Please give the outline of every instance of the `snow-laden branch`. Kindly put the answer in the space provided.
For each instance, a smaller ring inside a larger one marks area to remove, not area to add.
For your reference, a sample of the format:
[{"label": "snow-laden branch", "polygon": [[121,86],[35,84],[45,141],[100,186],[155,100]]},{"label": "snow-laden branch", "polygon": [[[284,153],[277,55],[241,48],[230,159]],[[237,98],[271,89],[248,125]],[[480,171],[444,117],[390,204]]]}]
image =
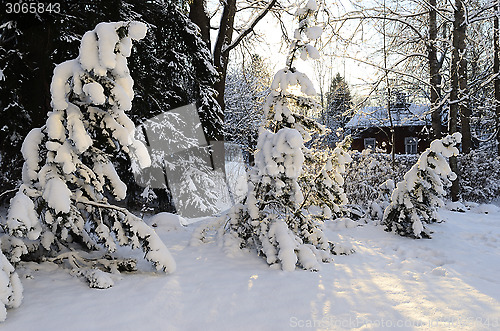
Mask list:
[{"label": "snow-laden branch", "polygon": [[89,199],[79,199],[74,202],[95,207],[114,210],[119,212],[125,215],[123,222],[125,225],[129,226],[132,231],[135,232],[141,241],[146,254],[145,258],[154,264],[157,270],[162,270],[171,273],[176,270],[176,264],[168,249],[153,229],[148,226],[142,219],[133,214],[125,208],[120,207],[113,205],[87,200]]}]

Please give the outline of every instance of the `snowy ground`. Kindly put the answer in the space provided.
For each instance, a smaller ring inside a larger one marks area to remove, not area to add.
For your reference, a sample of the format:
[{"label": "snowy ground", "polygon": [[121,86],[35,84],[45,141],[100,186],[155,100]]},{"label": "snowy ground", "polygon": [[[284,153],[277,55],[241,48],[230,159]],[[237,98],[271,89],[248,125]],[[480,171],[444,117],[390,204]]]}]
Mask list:
[{"label": "snowy ground", "polygon": [[161,223],[156,230],[167,244],[177,261],[178,271],[172,275],[154,274],[147,263],[140,263],[140,272],[124,275],[112,288],[105,290],[90,289],[84,281],[51,264],[27,265],[18,269],[24,283],[24,301],[20,308],[9,311],[7,319],[1,326],[2,330],[270,330],[305,329],[331,330],[358,329],[382,330],[391,329],[475,330],[500,329],[500,209],[493,206],[482,206],[466,213],[459,213],[441,210],[446,222],[430,226],[434,233],[432,240],[415,240],[403,238],[384,232],[381,227],[370,225],[355,227],[350,222],[330,223],[326,232],[332,240],[352,246],[357,252],[351,256],[336,256],[334,263],[324,264],[319,272],[297,271],[291,273],[270,269],[262,259],[245,251],[238,256],[227,256],[214,242],[198,246],[188,246],[195,223],[185,228]]}]

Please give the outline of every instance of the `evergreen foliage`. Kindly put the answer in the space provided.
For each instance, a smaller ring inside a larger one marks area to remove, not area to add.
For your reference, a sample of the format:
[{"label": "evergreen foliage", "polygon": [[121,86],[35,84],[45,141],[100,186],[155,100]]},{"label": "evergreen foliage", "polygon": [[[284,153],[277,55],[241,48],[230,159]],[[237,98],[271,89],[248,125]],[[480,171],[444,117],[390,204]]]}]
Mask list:
[{"label": "evergreen foliage", "polygon": [[[136,20],[145,22],[148,26],[148,42],[134,45],[136,52],[129,64],[135,84],[136,95],[129,115],[136,125],[169,110],[192,103],[196,104],[208,143],[222,133],[222,119],[212,86],[219,76],[212,65],[210,51],[201,38],[198,29],[185,15],[186,1],[165,1],[119,0],[92,2],[69,0],[61,4],[61,14],[47,13],[33,16],[33,20],[23,20],[21,15],[4,15],[0,20],[0,69],[2,73],[0,81],[0,114],[2,121],[0,132],[0,186],[6,190],[18,186],[21,181],[21,171],[18,165],[22,163],[21,146],[23,139],[31,129],[43,125],[47,114],[50,110],[50,76],[56,64],[77,56],[79,41],[87,30],[102,21]],[[129,208],[140,209],[145,201],[140,196],[144,189],[136,184],[125,153],[119,153],[116,162],[117,171],[128,187],[126,202]],[[153,188],[155,198],[148,203],[157,210],[174,210],[171,195],[167,187]],[[178,142],[187,140],[179,134]],[[172,128],[167,126],[163,129],[167,131]],[[2,198],[12,197],[4,194]]]},{"label": "evergreen foliage", "polygon": [[475,150],[468,154],[459,156],[458,161],[460,172],[460,180],[462,184],[461,191],[461,196],[464,201],[470,201],[480,203],[490,203],[495,200],[500,196],[500,156],[496,155],[496,151],[490,146],[486,148]]},{"label": "evergreen foliage", "polygon": [[[141,40],[146,34],[146,25],[138,22],[99,23],[95,29],[83,35],[78,58],[61,63],[55,68],[51,86],[51,110],[44,127],[32,129],[23,142],[22,149],[25,162],[23,168],[23,183],[11,202],[6,224],[9,235],[3,249],[13,263],[25,259],[39,260],[42,256],[53,257],[59,254],[66,257],[77,271],[88,278],[92,286],[99,286],[99,279],[104,279],[103,287],[110,287],[110,281],[92,268],[84,268],[73,262],[77,257],[73,250],[82,247],[89,250],[102,250],[107,253],[115,252],[117,244],[143,248],[146,259],[152,262],[159,271],[175,272],[175,263],[168,250],[153,230],[140,219],[124,208],[115,206],[108,202],[109,198],[120,200],[125,199],[127,186],[121,180],[112,163],[114,154],[120,150],[143,167],[149,166],[151,162],[145,146],[134,138],[135,126],[125,112],[131,109],[133,96],[133,82],[127,66],[127,58],[132,52],[132,40]],[[101,262],[108,272],[127,267],[119,263]]]},{"label": "evergreen foliage", "polygon": [[418,161],[404,176],[404,180],[398,183],[391,197],[391,203],[385,210],[382,222],[385,226],[387,231],[391,231],[403,236],[415,238],[430,238],[430,234],[425,224],[441,221],[436,209],[443,205],[442,198],[445,194],[444,186],[450,186],[452,180],[456,179],[456,174],[452,172],[446,158],[458,155],[459,152],[456,145],[460,143],[461,137],[460,133],[455,133],[438,140],[434,140],[428,149],[422,153]]},{"label": "evergreen foliage", "polygon": [[5,256],[0,249],[0,322],[5,320],[7,315],[7,309],[12,308],[17,308],[21,303],[23,298],[22,294],[23,292],[23,288],[18,275],[12,265]]},{"label": "evergreen foliage", "polygon": [[310,215],[322,221],[339,218],[345,216],[346,212],[344,206],[348,203],[348,199],[343,187],[344,185],[344,178],[343,176],[346,172],[346,168],[352,159],[348,151],[350,146],[351,139],[349,135],[342,141],[337,143],[336,147],[332,149],[328,147],[319,148],[314,146],[309,149],[305,155],[304,170],[299,179],[299,183],[305,198],[302,206],[307,206],[310,211]]},{"label": "evergreen foliage", "polygon": [[327,128],[331,130],[330,134],[326,136],[326,141],[329,146],[333,146],[336,141],[344,139],[345,126],[346,126],[352,116],[351,111],[353,104],[350,90],[348,85],[344,78],[338,73],[331,81],[328,92],[326,94],[326,100],[327,102],[325,111],[322,117],[322,122]]},{"label": "evergreen foliage", "polygon": [[[312,195],[305,197],[298,178],[303,174],[304,162],[310,155],[309,149],[304,146],[304,142],[310,140],[313,132],[323,131],[320,125],[302,114],[305,110],[320,107],[310,96],[316,95],[312,84],[306,75],[296,70],[292,63],[297,55],[303,58],[319,58],[319,53],[309,42],[320,37],[322,29],[312,25],[310,20],[317,8],[316,0],[310,0],[306,5],[298,10],[296,15],[299,21],[299,28],[295,31],[286,67],[277,72],[271,84],[271,91],[264,107],[265,123],[259,134],[255,159],[255,165],[248,174],[249,187],[247,196],[244,202],[235,206],[230,212],[226,230],[225,241],[227,247],[249,248],[266,258],[267,263],[280,266],[283,270],[292,271],[298,266],[304,269],[317,270],[320,262],[328,262],[337,249],[327,239],[322,230],[322,223],[318,218],[331,217],[331,210],[327,205],[321,204],[319,216],[308,212],[309,203],[316,202]],[[332,160],[327,160],[316,177],[322,185],[311,184],[319,191],[316,198],[333,203],[326,191],[342,182],[330,177],[335,169]],[[342,168],[347,160],[345,151],[337,149],[338,168]]]}]

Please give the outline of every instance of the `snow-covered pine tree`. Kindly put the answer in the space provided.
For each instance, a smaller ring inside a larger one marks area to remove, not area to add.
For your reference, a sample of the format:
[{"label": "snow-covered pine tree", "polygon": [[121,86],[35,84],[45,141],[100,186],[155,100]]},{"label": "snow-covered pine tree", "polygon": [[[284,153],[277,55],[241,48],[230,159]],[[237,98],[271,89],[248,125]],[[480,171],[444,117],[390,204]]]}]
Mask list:
[{"label": "snow-covered pine tree", "polygon": [[0,322],[6,320],[7,310],[9,308],[17,308],[21,303],[23,298],[22,294],[23,292],[23,288],[18,275],[12,265],[7,259],[0,249]]},{"label": "snow-covered pine tree", "polygon": [[331,80],[330,85],[326,94],[326,106],[322,115],[321,121],[326,127],[330,129],[330,133],[322,140],[330,146],[337,142],[345,137],[345,127],[352,116],[350,113],[353,104],[350,89],[344,77],[343,78],[338,72]]},{"label": "snow-covered pine tree", "polygon": [[[8,242],[4,251],[14,264],[25,257],[36,260],[42,257],[66,256],[73,267],[85,265],[85,259],[81,258],[78,263],[72,263],[80,256],[68,248],[83,247],[94,250],[102,248],[107,252],[115,252],[117,244],[143,248],[146,258],[153,263],[157,269],[172,273],[175,269],[175,263],[168,250],[153,229],[126,209],[112,205],[107,200],[112,197],[117,200],[125,198],[127,187],[120,179],[112,163],[112,155],[121,150],[126,153],[142,167],[148,167],[151,161],[144,145],[134,138],[135,127],[124,111],[130,110],[133,96],[133,82],[127,66],[127,58],[131,53],[132,41],[144,38],[146,31],[145,24],[138,22],[99,23],[95,29],[84,34],[77,58],[61,63],[55,68],[51,85],[52,109],[44,127],[34,129],[28,134],[22,146],[22,152],[25,160],[23,168],[23,183],[11,202],[7,218]],[[78,271],[89,279],[90,284],[96,287],[96,271],[82,266]],[[126,266],[103,260],[101,266],[113,271]]]},{"label": "snow-covered pine tree", "polygon": [[398,183],[392,194],[390,205],[385,209],[382,222],[385,226],[387,231],[391,231],[403,236],[415,238],[430,238],[430,234],[423,224],[440,221],[437,208],[443,205],[442,197],[445,193],[444,186],[449,186],[456,176],[451,170],[446,158],[458,155],[459,151],[456,146],[461,140],[461,133],[455,133],[438,140],[434,140],[428,149],[423,152],[418,161],[404,176],[404,180]]},{"label": "snow-covered pine tree", "polygon": [[[293,63],[298,55],[305,60],[308,56],[315,59],[319,57],[319,52],[309,42],[320,37],[323,28],[312,25],[310,19],[316,11],[318,6],[315,0],[309,0],[296,14],[300,26],[295,31],[285,69],[278,70],[271,84],[271,92],[267,99],[264,109],[266,121],[259,134],[255,159],[255,167],[248,173],[249,189],[245,201],[233,207],[229,214],[229,221],[226,226],[225,243],[227,247],[244,247],[256,250],[258,254],[264,256],[270,265],[279,265],[283,270],[292,271],[298,266],[305,269],[317,270],[321,261],[325,262],[330,261],[333,245],[328,242],[317,219],[308,215],[303,193],[298,181],[303,169],[305,158],[309,151],[304,145],[304,141],[309,141],[311,132],[323,129],[319,124],[300,113],[320,106],[310,97],[316,94],[314,88],[308,77],[294,68]],[[320,173],[325,181],[332,181],[329,173],[334,167],[328,162]]]},{"label": "snow-covered pine tree", "polygon": [[[127,0],[136,12],[141,13],[151,27],[148,33],[148,43],[141,43],[136,46],[140,56],[134,56],[130,61],[130,68],[141,69],[133,71],[135,81],[139,81],[137,91],[138,97],[134,99],[133,108],[130,115],[136,123],[142,123],[148,136],[144,138],[150,143],[153,139],[159,143],[155,145],[149,143],[152,162],[152,167],[148,171],[156,172],[163,181],[163,171],[169,180],[175,181],[175,185],[151,185],[156,197],[149,204],[156,212],[161,211],[180,212],[179,201],[189,204],[199,199],[199,206],[209,206],[212,211],[215,204],[211,196],[214,190],[209,182],[199,182],[196,194],[186,194],[181,198],[172,191],[173,186],[183,185],[175,175],[185,170],[188,164],[193,168],[188,172],[194,174],[204,170],[208,176],[221,176],[213,169],[206,171],[211,160],[205,161],[211,152],[206,146],[222,134],[222,119],[220,115],[220,107],[215,98],[215,91],[212,86],[217,79],[218,74],[212,62],[209,48],[202,39],[198,27],[187,17],[176,3],[157,0],[145,2]],[[125,174],[124,180],[129,188],[128,204],[132,206],[141,200],[137,198],[145,189],[137,186],[135,178],[127,177],[125,169],[118,169],[119,174]],[[212,214],[206,208],[191,209],[197,216]],[[195,113],[183,111],[195,104]],[[169,156],[180,151],[182,155]],[[199,138],[199,130],[203,139],[192,139]],[[165,171],[165,161],[169,170]],[[151,68],[144,71],[140,68]]]},{"label": "snow-covered pine tree", "polygon": [[299,179],[299,183],[304,193],[305,199],[301,206],[307,206],[311,215],[321,221],[338,218],[344,216],[344,211],[342,207],[347,204],[348,200],[343,188],[344,183],[344,179],[342,175],[346,170],[346,165],[352,161],[352,159],[348,152],[350,145],[351,137],[347,136],[344,140],[336,144],[337,146],[332,150],[327,147],[310,147],[305,155],[304,170]]},{"label": "snow-covered pine tree", "polygon": [[[219,76],[213,65],[209,48],[202,39],[199,28],[184,14],[188,1],[138,0],[109,0],[104,1],[61,1],[61,10],[65,15],[49,12],[33,16],[32,21],[15,13],[0,15],[0,116],[2,120],[0,127],[0,202],[8,202],[21,182],[21,166],[23,157],[20,151],[23,140],[31,129],[44,126],[47,112],[52,110],[50,106],[50,90],[51,74],[56,64],[77,57],[80,40],[89,27],[104,21],[128,21],[139,20],[148,23],[148,42],[134,44],[135,54],[128,59],[128,66],[135,81],[133,107],[127,114],[137,126],[151,118],[173,109],[195,103],[208,142],[222,134],[222,120],[220,108],[215,98],[215,91],[212,86]],[[175,211],[169,189],[155,188],[148,201],[140,197],[145,188],[136,184],[126,153],[119,152],[113,162],[121,179],[127,186],[127,197],[120,203],[130,209],[141,209],[146,202],[148,208],[156,211]],[[165,132],[170,132],[169,123],[165,123]],[[181,136],[178,141],[186,141]]]}]

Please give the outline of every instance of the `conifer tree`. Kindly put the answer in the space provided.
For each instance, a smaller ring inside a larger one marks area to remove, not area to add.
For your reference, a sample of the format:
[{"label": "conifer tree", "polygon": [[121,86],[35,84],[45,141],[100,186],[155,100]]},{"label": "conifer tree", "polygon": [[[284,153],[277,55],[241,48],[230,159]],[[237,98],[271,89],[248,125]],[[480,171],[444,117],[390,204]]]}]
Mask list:
[{"label": "conifer tree", "polygon": [[330,146],[339,140],[339,135],[341,140],[344,138],[345,128],[351,117],[350,111],[353,104],[350,89],[344,77],[343,78],[338,72],[332,79],[327,93],[326,94],[326,108],[322,116],[322,123],[331,130],[330,134],[326,136],[325,142]]},{"label": "conifer tree", "polygon": [[[337,143],[337,145],[333,150],[327,147],[311,147],[305,155],[304,170],[299,179],[299,183],[304,193],[305,198],[302,206],[313,207],[310,214],[322,221],[338,218],[344,216],[345,211],[342,207],[349,202],[343,188],[344,182],[343,174],[346,172],[346,164],[351,162],[352,159],[348,152],[350,145],[351,137],[347,136],[343,141]],[[320,207],[322,213],[314,212],[315,207]]]},{"label": "conifer tree", "polygon": [[[202,39],[198,29],[183,12],[187,1],[140,0],[79,1],[68,0],[61,3],[61,14],[45,12],[28,20],[22,15],[12,14],[0,15],[0,117],[2,121],[0,128],[0,202],[6,202],[14,195],[14,191],[21,183],[21,166],[23,159],[20,149],[24,138],[32,128],[44,126],[47,113],[52,110],[50,106],[50,77],[56,64],[78,56],[79,41],[85,32],[100,22],[137,20],[148,24],[148,42],[134,44],[135,54],[128,62],[135,85],[135,95],[128,116],[138,125],[167,111],[191,104],[196,104],[199,117],[208,143],[221,134],[222,120],[213,85],[218,76],[212,62],[209,48]],[[118,152],[115,165],[117,172],[128,188],[126,197],[123,201],[129,209],[141,209],[145,201],[140,198],[145,188],[138,186],[130,169],[127,153]],[[153,188],[155,199],[147,203],[149,207],[154,207],[155,211],[175,211],[169,187]],[[186,137],[179,136],[175,144],[187,141]],[[163,160],[152,159],[154,165],[163,165]],[[164,131],[169,133],[172,127],[165,123]],[[171,115],[171,123],[177,120]],[[7,190],[13,190],[7,194],[2,193]]]},{"label": "conifer tree", "polygon": [[[141,167],[148,167],[151,162],[145,146],[134,138],[135,126],[125,112],[131,109],[133,96],[133,82],[127,66],[127,58],[131,53],[133,40],[141,40],[146,34],[146,25],[138,22],[99,23],[95,29],[84,34],[77,58],[61,63],[55,68],[51,84],[51,111],[44,126],[30,131],[21,148],[25,160],[23,168],[23,183],[11,202],[7,218],[8,242],[4,251],[14,264],[24,258],[39,259],[43,256],[56,259],[66,257],[72,266],[89,280],[92,287],[111,287],[110,280],[94,269],[72,250],[79,247],[111,253],[115,251],[117,244],[143,248],[146,258],[153,263],[157,269],[172,273],[175,269],[175,263],[168,250],[155,232],[140,219],[124,208],[109,204],[109,199],[119,200],[125,198],[127,188],[116,172],[112,156],[120,151],[124,152]],[[107,262],[103,260],[101,264],[106,271],[117,271],[121,268],[130,268],[130,262]]]},{"label": "conifer tree", "polygon": [[[308,206],[299,182],[305,161],[310,151],[304,146],[304,142],[310,140],[313,132],[322,131],[322,126],[304,115],[308,109],[316,109],[320,106],[310,97],[316,94],[314,88],[308,77],[293,66],[295,58],[299,56],[303,59],[319,57],[319,52],[309,42],[320,37],[323,28],[311,25],[311,19],[317,9],[316,0],[310,0],[295,13],[299,21],[299,27],[295,31],[285,69],[278,70],[271,84],[271,92],[267,99],[264,110],[266,120],[264,126],[260,130],[255,157],[255,165],[248,175],[249,190],[244,202],[235,206],[229,213],[229,221],[226,228],[225,242],[227,247],[246,247],[257,251],[259,255],[264,256],[270,265],[279,265],[283,270],[292,271],[298,266],[305,269],[317,270],[320,262],[328,262],[335,251],[334,247],[324,235],[320,222],[306,212]],[[318,177],[326,188],[333,182],[330,176],[333,166],[330,160],[322,169]]]},{"label": "conifer tree", "polygon": [[22,294],[23,292],[23,288],[18,275],[12,265],[7,259],[0,249],[0,322],[6,319],[7,312],[7,308],[17,308],[21,303],[23,298]]},{"label": "conifer tree", "polygon": [[445,193],[444,186],[450,186],[456,175],[451,169],[446,159],[459,154],[457,146],[461,140],[461,133],[455,133],[438,140],[434,140],[429,147],[422,154],[417,162],[404,176],[404,180],[398,183],[392,194],[390,205],[385,209],[382,222],[385,226],[387,231],[391,231],[403,236],[415,238],[430,238],[430,234],[424,224],[440,221],[437,208],[443,205],[442,197]]}]

